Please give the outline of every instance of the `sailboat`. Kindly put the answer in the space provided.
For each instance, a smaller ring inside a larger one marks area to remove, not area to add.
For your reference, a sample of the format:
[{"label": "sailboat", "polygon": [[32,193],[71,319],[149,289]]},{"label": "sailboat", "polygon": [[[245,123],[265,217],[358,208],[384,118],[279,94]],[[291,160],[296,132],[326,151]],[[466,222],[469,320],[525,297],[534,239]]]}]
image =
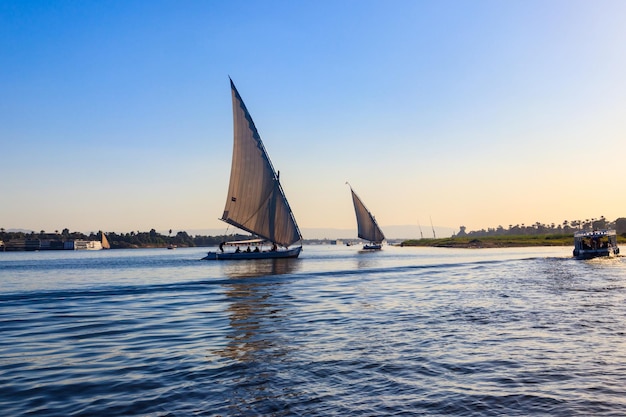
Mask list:
[{"label": "sailboat", "polygon": [[101,232],[101,241],[102,249],[110,249],[110,244],[104,232]]},{"label": "sailboat", "polygon": [[351,193],[354,205],[356,215],[358,230],[358,237],[366,240],[370,243],[363,245],[363,249],[370,250],[380,250],[382,247],[382,242],[386,239],[382,231],[378,225],[374,217],[348,183],[347,183],[350,187]]},{"label": "sailboat", "polygon": [[218,251],[209,253],[202,260],[226,260],[288,258],[297,258],[302,248],[302,237],[289,204],[279,181],[279,174],[275,171],[255,125],[243,101],[232,80],[230,80],[233,110],[234,136],[233,152],[229,187],[224,211],[220,220],[252,234],[258,238],[243,241],[223,242]]}]

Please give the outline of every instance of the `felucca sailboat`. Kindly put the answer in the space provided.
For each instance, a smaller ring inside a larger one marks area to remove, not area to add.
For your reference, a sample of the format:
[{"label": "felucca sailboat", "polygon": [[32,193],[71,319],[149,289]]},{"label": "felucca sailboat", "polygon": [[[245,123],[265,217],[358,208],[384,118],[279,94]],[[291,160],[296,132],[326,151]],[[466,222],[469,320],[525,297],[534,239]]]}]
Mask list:
[{"label": "felucca sailboat", "polygon": [[104,232],[101,232],[101,241],[102,249],[110,249],[110,244]]},{"label": "felucca sailboat", "polygon": [[279,181],[279,176],[275,171],[252,119],[232,80],[230,80],[233,109],[234,139],[230,181],[225,207],[221,220],[231,225],[257,236],[259,238],[243,241],[221,243],[219,251],[209,253],[203,260],[297,258],[302,248],[301,244],[292,246],[303,239]]},{"label": "felucca sailboat", "polygon": [[345,183],[350,186],[351,193],[354,205],[356,215],[358,230],[358,237],[368,241],[363,247],[363,249],[372,250],[380,250],[382,247],[382,242],[386,239],[382,231],[378,225],[374,217],[354,191],[349,183]]}]

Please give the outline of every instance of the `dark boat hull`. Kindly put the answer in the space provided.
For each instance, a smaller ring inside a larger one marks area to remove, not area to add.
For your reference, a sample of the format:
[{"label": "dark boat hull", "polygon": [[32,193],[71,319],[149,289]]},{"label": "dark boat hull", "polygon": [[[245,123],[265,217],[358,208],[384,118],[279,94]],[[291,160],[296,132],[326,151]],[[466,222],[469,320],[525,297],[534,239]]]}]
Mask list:
[{"label": "dark boat hull", "polygon": [[299,255],[302,248],[301,246],[285,250],[257,252],[248,252],[244,251],[240,252],[208,252],[207,256],[201,259],[204,260],[244,260],[267,259],[297,258]]},{"label": "dark boat hull", "polygon": [[382,249],[382,245],[378,244],[367,244],[363,246],[364,251],[365,250],[380,250]]},{"label": "dark boat hull", "polygon": [[619,248],[602,248],[600,249],[574,249],[573,254],[574,258],[582,260],[587,259],[591,259],[601,257],[613,257],[619,255]]}]

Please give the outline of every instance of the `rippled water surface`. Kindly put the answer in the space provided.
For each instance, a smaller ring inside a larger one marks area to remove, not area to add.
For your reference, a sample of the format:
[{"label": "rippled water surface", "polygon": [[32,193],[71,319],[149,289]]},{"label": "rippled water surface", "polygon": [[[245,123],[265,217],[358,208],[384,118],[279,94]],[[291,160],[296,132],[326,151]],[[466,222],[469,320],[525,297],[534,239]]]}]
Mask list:
[{"label": "rippled water surface", "polygon": [[283,416],[538,415],[553,416],[626,415],[626,261],[622,258],[578,262],[570,257],[572,248],[483,249],[475,250],[387,247],[378,253],[361,253],[355,247],[306,246],[299,260],[201,262],[203,249],[79,251],[0,253],[0,408],[2,415],[67,416]]}]

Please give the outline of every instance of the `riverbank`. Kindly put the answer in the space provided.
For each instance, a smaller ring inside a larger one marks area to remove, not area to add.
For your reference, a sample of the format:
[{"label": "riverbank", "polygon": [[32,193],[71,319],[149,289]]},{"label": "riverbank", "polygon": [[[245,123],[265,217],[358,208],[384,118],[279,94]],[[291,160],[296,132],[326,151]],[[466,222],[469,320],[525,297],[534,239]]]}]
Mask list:
[{"label": "riverbank", "polygon": [[[420,239],[403,241],[399,246],[445,247],[456,248],[492,248],[515,247],[550,246],[573,246],[573,235],[524,235],[522,236],[492,236],[470,237],[454,237],[434,239]],[[618,235],[618,244],[626,244],[626,238]]]}]

